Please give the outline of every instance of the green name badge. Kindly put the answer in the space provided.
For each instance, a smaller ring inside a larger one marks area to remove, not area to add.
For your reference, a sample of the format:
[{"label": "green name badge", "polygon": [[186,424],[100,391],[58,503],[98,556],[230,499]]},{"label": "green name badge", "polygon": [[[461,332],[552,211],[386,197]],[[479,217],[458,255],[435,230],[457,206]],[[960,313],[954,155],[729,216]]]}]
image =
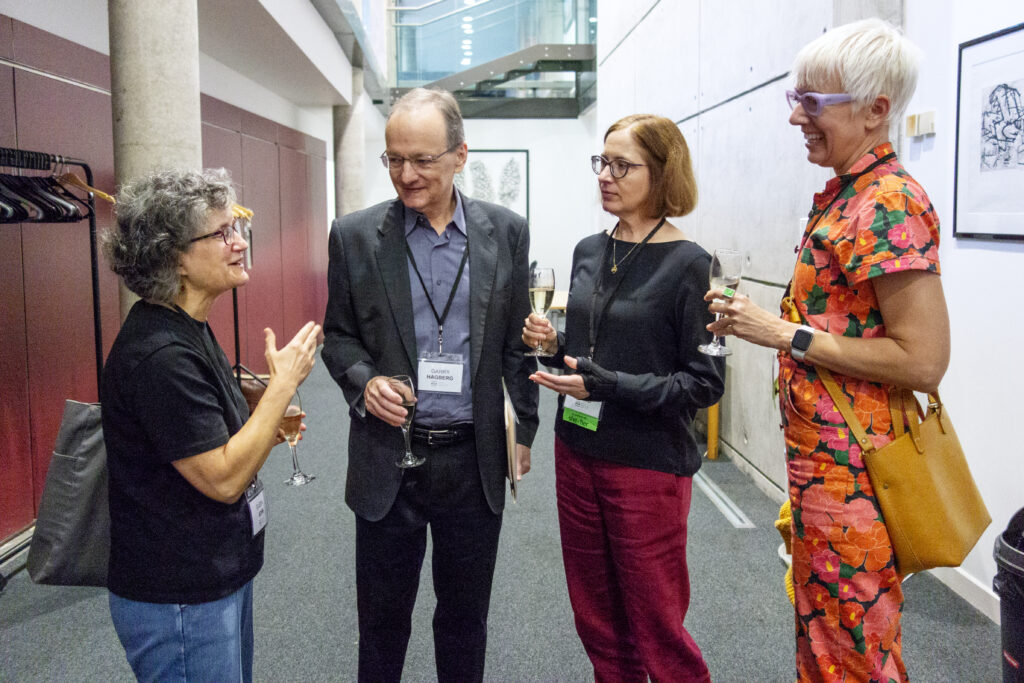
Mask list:
[{"label": "green name badge", "polygon": [[598,427],[601,411],[603,406],[602,402],[580,400],[567,396],[563,405],[563,420],[591,431],[596,431]]}]

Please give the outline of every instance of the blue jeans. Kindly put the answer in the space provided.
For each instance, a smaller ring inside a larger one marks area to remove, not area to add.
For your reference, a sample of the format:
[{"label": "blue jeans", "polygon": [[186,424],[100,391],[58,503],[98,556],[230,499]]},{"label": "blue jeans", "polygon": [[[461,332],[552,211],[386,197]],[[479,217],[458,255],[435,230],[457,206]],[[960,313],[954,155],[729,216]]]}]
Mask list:
[{"label": "blue jeans", "polygon": [[133,601],[113,594],[109,594],[109,605],[113,624],[136,678],[143,683],[151,681],[228,682],[241,681],[248,683],[252,680],[253,646],[252,580],[232,594],[217,601],[197,604],[153,603]]}]

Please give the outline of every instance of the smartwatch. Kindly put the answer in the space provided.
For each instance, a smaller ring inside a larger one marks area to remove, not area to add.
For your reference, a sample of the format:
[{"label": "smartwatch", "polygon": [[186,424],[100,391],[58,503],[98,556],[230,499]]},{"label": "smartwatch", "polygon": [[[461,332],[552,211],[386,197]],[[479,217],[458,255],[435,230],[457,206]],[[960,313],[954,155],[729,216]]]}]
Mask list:
[{"label": "smartwatch", "polygon": [[814,330],[811,326],[804,325],[797,329],[791,341],[791,348],[790,353],[793,358],[802,362],[813,340]]}]

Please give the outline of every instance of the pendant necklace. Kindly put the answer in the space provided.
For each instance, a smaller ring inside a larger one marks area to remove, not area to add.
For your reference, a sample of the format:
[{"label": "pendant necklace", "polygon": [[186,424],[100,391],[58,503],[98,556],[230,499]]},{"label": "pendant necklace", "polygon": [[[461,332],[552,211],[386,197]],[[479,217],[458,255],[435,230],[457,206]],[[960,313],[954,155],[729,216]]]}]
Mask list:
[{"label": "pendant necklace", "polygon": [[633,251],[647,243],[655,233],[665,222],[667,218],[663,217],[650,231],[643,240],[634,244],[621,260],[616,261],[616,248],[614,235],[620,225],[617,223],[610,236],[612,240],[612,265],[610,271],[613,275],[617,273],[619,265],[626,261]]}]

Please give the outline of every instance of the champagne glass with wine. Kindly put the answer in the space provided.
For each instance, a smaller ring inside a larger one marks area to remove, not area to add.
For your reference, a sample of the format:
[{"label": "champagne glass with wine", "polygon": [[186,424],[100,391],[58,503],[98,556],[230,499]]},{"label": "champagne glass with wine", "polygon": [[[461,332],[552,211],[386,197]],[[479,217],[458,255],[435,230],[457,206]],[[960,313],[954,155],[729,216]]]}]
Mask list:
[{"label": "champagne glass with wine", "polygon": [[[710,269],[709,278],[711,289],[730,288],[735,289],[740,282],[743,266],[743,256],[741,252],[729,249],[715,249]],[[703,353],[714,356],[724,356],[731,355],[732,351],[720,343],[719,338],[716,334],[710,343],[698,346],[698,349]],[[716,321],[720,318],[720,314],[716,314]]]},{"label": "champagne glass with wine", "polygon": [[[554,270],[550,268],[534,268],[530,273],[529,295],[531,306],[534,313],[542,317],[546,316],[553,301],[555,286]],[[545,351],[541,342],[536,348],[524,354],[528,356],[541,357],[550,357],[552,354]]]},{"label": "champagne glass with wine", "polygon": [[313,481],[316,477],[304,473],[300,468],[297,456],[297,445],[301,428],[303,413],[301,399],[297,390],[291,400],[280,423],[280,427],[283,431],[291,453],[293,469],[293,475],[283,483],[294,486],[301,486]]},{"label": "champagne glass with wine", "polygon": [[401,426],[405,448],[405,452],[402,458],[395,463],[398,468],[408,468],[420,466],[425,462],[425,458],[416,456],[412,453],[411,444],[411,427],[415,410],[416,396],[412,379],[406,375],[400,375],[387,378],[390,388],[402,397],[402,405],[407,411],[407,415]]}]

